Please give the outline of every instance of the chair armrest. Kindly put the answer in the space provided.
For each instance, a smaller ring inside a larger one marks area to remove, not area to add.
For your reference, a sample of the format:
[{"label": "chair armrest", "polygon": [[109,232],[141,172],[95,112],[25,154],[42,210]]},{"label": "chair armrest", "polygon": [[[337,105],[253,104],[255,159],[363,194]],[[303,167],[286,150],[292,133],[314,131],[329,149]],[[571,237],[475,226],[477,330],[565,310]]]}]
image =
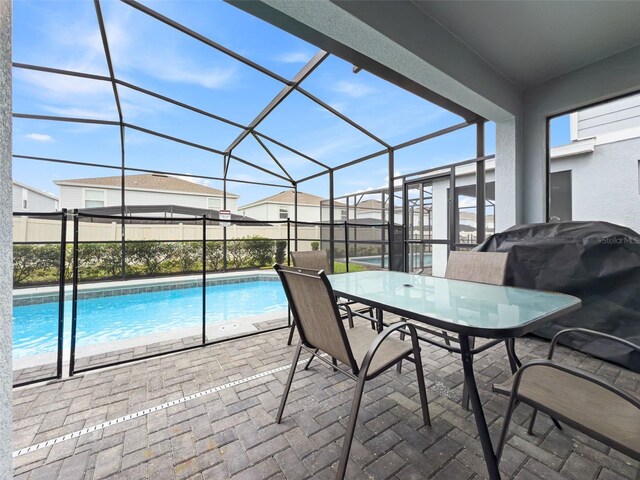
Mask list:
[{"label": "chair armrest", "polygon": [[414,352],[419,352],[419,347],[417,333],[415,327],[406,321],[404,322],[400,322],[388,328],[383,329],[374,340],[369,348],[360,368],[360,372],[363,372],[367,373],[371,362],[375,354],[383,342],[394,332],[404,328],[408,328],[412,341]]},{"label": "chair armrest", "polygon": [[624,399],[636,407],[640,409],[640,398],[639,398],[602,378],[591,373],[577,368],[560,364],[549,359],[541,359],[531,361],[523,365],[514,375],[514,379],[511,391],[511,396],[517,395],[520,385],[523,373],[528,369],[542,366],[556,369],[583,379],[602,387]]},{"label": "chair armrest", "polygon": [[557,333],[552,339],[547,357],[547,359],[551,360],[553,356],[558,339],[562,336],[569,333],[576,332],[598,337],[604,338],[611,341],[619,343],[639,353],[640,353],[640,346],[633,343],[627,340],[614,336],[590,329],[575,327],[565,329]]}]

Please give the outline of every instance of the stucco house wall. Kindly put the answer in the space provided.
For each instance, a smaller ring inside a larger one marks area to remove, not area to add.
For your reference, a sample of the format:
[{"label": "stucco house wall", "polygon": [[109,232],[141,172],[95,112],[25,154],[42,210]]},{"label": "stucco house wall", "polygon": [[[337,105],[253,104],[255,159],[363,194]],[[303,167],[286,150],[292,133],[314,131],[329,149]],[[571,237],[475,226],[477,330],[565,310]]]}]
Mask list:
[{"label": "stucco house wall", "polygon": [[[27,185],[13,181],[12,192],[12,207],[14,212],[52,212],[59,209],[59,202],[57,198],[44,192],[41,192]],[[26,209],[24,203],[26,199]]]},{"label": "stucco house wall", "polygon": [[[204,209],[208,209],[208,198],[219,198],[222,206],[222,196],[191,193],[169,192],[161,192],[145,190],[137,190],[129,188],[125,190],[125,203],[128,205],[178,205]],[[121,205],[121,190],[116,188],[93,186],[82,186],[60,185],[60,202],[61,208],[74,209],[86,208],[85,203],[86,190],[99,190],[105,192],[105,206],[117,206]],[[237,198],[227,198],[227,208],[236,214],[237,206]]]}]

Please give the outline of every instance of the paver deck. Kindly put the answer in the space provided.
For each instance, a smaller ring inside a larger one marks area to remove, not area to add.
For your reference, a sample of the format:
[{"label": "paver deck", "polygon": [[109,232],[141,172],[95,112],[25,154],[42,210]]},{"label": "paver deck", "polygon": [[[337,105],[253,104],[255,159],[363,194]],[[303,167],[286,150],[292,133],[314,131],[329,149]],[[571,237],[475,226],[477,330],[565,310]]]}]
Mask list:
[{"label": "paver deck", "polygon": [[[288,370],[284,369],[235,385],[227,384],[290,364],[294,347],[286,346],[286,329],[177,354],[80,375],[73,378],[14,390],[14,450],[20,449],[218,386],[225,388],[15,457],[14,472],[17,479],[131,478],[136,479],[333,479],[355,382],[316,361],[308,371],[298,370],[281,425],[273,421]],[[424,345],[423,356],[433,427],[421,426],[419,399],[412,364],[405,364],[402,375],[391,370],[371,382],[365,392],[347,474],[348,479],[478,479],[487,477],[472,415],[460,407],[463,374],[458,356]],[[532,410],[524,405],[515,411],[510,437],[500,467],[505,477],[526,480],[541,478],[571,480],[637,478],[639,463],[571,429],[557,430],[545,415],[539,415],[534,436],[527,435],[526,426]],[[508,378],[508,365],[505,349],[501,345],[477,356],[474,365],[492,436],[498,437],[507,400],[490,392],[490,385]],[[640,391],[640,376],[564,347],[557,351],[558,360],[603,375],[615,383],[636,392]],[[533,338],[517,340],[517,351],[523,360],[545,356],[549,343]]]}]

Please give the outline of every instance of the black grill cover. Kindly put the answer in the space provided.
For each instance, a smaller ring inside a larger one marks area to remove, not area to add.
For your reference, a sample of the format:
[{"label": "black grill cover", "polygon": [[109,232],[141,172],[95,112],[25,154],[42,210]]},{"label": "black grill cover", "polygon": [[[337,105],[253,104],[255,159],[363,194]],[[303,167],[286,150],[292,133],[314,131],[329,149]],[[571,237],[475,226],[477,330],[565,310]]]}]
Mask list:
[{"label": "black grill cover", "polygon": [[[484,243],[477,247],[476,251],[495,252],[509,252],[506,284],[514,286],[563,292],[579,297],[582,301],[582,308],[546,325],[534,333],[548,339],[565,327],[580,327],[592,329],[626,339],[640,345],[640,235],[628,228],[605,222],[563,222],[558,223],[519,225],[489,237]],[[560,342],[576,349],[640,372],[640,354],[616,343],[579,334],[573,333],[561,338]]]}]

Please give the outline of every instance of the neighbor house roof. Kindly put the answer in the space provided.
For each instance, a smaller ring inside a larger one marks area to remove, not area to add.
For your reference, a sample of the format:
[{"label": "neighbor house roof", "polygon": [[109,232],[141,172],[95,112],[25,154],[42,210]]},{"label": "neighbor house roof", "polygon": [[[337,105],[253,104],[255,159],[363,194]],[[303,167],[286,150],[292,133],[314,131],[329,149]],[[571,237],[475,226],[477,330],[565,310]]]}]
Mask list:
[{"label": "neighbor house roof", "polygon": [[[288,204],[293,205],[294,203],[295,194],[294,190],[285,190],[272,196],[261,199],[241,207],[239,207],[239,210],[255,206],[266,203]],[[321,202],[326,199],[312,194],[302,192],[298,192],[298,205],[303,205],[320,206]],[[334,206],[344,206],[344,204],[339,202],[335,202]]]},{"label": "neighbor house roof", "polygon": [[58,197],[50,193],[31,186],[15,180],[13,180],[13,184],[16,186],[29,190],[40,195],[45,196],[53,200],[59,200]]},{"label": "neighbor house roof", "polygon": [[[194,182],[172,176],[156,174],[139,174],[135,175],[125,175],[125,188],[131,190],[140,190],[187,193],[201,195],[223,196],[223,191]],[[121,184],[121,176],[116,176],[60,180],[53,182],[58,185],[83,186],[88,186],[120,188]],[[238,198],[238,195],[227,192],[227,197]]]}]

